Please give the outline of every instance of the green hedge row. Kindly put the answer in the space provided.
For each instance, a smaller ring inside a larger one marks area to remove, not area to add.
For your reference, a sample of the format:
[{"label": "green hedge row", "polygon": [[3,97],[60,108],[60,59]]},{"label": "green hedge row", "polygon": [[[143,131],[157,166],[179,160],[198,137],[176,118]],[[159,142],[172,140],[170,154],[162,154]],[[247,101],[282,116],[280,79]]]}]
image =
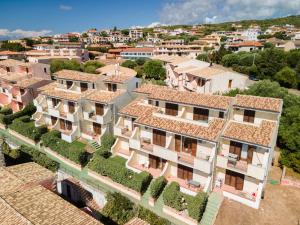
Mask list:
[{"label": "green hedge row", "polygon": [[102,176],[106,176],[110,177],[113,181],[119,183],[136,191],[143,194],[147,189],[152,179],[152,175],[147,172],[136,173],[131,170],[128,169],[123,165],[119,163],[112,160],[110,160],[98,155],[94,155],[94,156],[89,163],[88,166],[90,169],[102,175]]},{"label": "green hedge row", "polygon": [[54,131],[49,132],[45,134],[41,137],[42,142],[45,147],[49,147],[50,149],[67,158],[74,162],[82,165],[86,163],[87,159],[88,156],[86,151],[85,150],[85,145],[79,142],[75,141],[71,143],[69,143],[61,139],[61,133],[58,131],[52,130]]},{"label": "green hedge row", "polygon": [[47,127],[45,126],[35,127],[34,122],[30,120],[30,117],[28,116],[25,116],[18,118],[13,121],[12,124],[8,125],[9,128],[24,136],[29,138],[35,141],[35,142],[39,141],[42,135],[47,132]]},{"label": "green hedge row", "polygon": [[139,206],[137,210],[137,217],[138,217],[152,225],[169,225],[172,223],[167,220],[156,215],[156,214],[149,210],[141,206]]},{"label": "green hedge row", "polygon": [[162,176],[158,178],[153,181],[150,186],[150,192],[151,196],[155,199],[157,199],[162,192],[167,183],[167,181],[164,176]]},{"label": "green hedge row", "polygon": [[180,187],[178,183],[174,182],[171,183],[171,184],[166,187],[163,193],[163,198],[164,204],[173,208],[179,211],[181,211],[187,209],[188,211],[189,216],[198,221],[200,221],[204,212],[207,202],[208,197],[206,193],[202,192],[200,192],[195,196],[188,195],[181,192],[180,191]]},{"label": "green hedge row", "polygon": [[109,158],[111,155],[111,148],[115,141],[115,137],[111,134],[104,134],[101,139],[101,144],[100,149],[95,152],[95,155],[101,156],[105,158]]},{"label": "green hedge row", "polygon": [[29,103],[29,104],[25,106],[23,110],[20,111],[13,114],[7,114],[3,116],[0,119],[2,120],[1,122],[7,125],[12,123],[13,120],[20,117],[25,116],[29,116],[33,115],[36,111],[36,107],[32,104],[34,103]]}]

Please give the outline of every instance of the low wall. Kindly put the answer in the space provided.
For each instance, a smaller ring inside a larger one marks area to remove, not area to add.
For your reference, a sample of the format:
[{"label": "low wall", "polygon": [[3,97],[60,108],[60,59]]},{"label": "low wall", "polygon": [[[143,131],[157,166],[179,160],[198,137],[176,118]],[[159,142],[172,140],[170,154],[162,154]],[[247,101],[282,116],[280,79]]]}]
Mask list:
[{"label": "low wall", "polygon": [[8,133],[9,133],[19,139],[29,144],[34,146],[36,145],[35,141],[29,138],[24,136],[13,130],[9,129],[7,129]]},{"label": "low wall", "polygon": [[103,176],[97,173],[90,170],[88,170],[88,175],[93,178],[111,186],[121,192],[137,200],[141,200],[141,194],[127,187],[113,181],[108,177]]},{"label": "low wall", "polygon": [[189,225],[197,225],[198,223],[197,221],[192,218],[188,216],[183,214],[183,213],[176,210],[168,206],[164,205],[163,208],[163,212],[176,219],[180,221],[184,224]]},{"label": "low wall", "polygon": [[79,165],[72,161],[60,155],[56,152],[50,149],[51,148],[44,147],[44,151],[48,154],[62,161],[66,164],[80,171],[82,171],[82,169],[81,165]]},{"label": "low wall", "polygon": [[291,179],[285,178],[284,177],[281,181],[281,185],[290,186],[291,186],[295,187],[300,188],[300,181],[295,181]]}]

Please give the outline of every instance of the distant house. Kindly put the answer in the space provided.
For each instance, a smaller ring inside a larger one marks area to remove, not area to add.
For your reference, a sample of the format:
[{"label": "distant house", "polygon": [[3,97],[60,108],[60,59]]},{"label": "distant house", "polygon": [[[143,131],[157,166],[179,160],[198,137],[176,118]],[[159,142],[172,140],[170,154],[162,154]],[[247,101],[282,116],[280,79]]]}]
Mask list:
[{"label": "distant house", "polygon": [[131,48],[125,49],[120,52],[120,56],[125,59],[130,59],[145,58],[149,58],[153,56],[154,52],[154,48],[150,47],[140,47],[138,48]]},{"label": "distant house", "polygon": [[263,44],[257,41],[245,41],[245,42],[230,44],[226,46],[228,49],[234,52],[242,52],[240,51],[250,52],[254,50],[259,50],[263,49]]},{"label": "distant house", "polygon": [[20,60],[24,58],[24,53],[22,52],[6,51],[0,51],[0,60],[13,59]]}]

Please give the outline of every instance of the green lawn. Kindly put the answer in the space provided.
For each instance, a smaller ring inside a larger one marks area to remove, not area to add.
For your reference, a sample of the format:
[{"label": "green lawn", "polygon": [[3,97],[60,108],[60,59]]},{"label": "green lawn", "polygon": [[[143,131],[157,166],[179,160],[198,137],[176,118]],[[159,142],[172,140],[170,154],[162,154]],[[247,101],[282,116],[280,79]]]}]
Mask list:
[{"label": "green lawn", "polygon": [[107,159],[109,161],[120,164],[120,165],[125,166],[127,160],[125,158],[118,156],[113,156],[115,157],[111,157]]}]

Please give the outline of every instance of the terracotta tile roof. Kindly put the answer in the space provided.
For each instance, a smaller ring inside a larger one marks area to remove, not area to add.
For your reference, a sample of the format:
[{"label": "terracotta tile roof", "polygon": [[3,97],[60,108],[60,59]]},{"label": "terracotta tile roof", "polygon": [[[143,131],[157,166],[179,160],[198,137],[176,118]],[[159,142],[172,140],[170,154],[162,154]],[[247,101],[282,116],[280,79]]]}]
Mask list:
[{"label": "terracotta tile roof", "polygon": [[42,81],[44,81],[44,79],[40,78],[33,78],[35,77],[28,79],[24,79],[20,81],[17,82],[17,86],[25,88],[29,87],[33,85]]},{"label": "terracotta tile roof", "polygon": [[282,99],[273,98],[263,97],[254,96],[246,95],[237,95],[235,99],[234,106],[237,107],[247,108],[261,110],[266,111],[279,112],[281,111],[282,103]]},{"label": "terracotta tile roof", "polygon": [[142,103],[140,99],[136,99],[136,100],[132,102],[124,107],[119,111],[119,114],[123,114],[134,117],[139,117],[143,116],[148,115],[157,110],[157,107],[150,105]]},{"label": "terracotta tile roof", "polygon": [[160,55],[155,55],[157,56],[153,56],[152,59],[155,59],[163,61],[168,63],[172,63],[173,65],[188,61],[190,60],[189,58],[185,57],[176,56]]},{"label": "terracotta tile roof", "polygon": [[106,103],[106,104],[114,102],[113,101],[113,100],[122,94],[125,93],[125,90],[117,90],[116,92],[101,90],[94,90],[84,95],[84,97],[85,99],[97,102]]},{"label": "terracotta tile roof", "polygon": [[149,99],[154,99],[183,104],[196,106],[201,107],[211,108],[223,110],[227,110],[231,103],[232,99],[231,97],[216,95],[205,94],[201,94],[193,92],[178,91],[168,87],[164,86],[154,85],[150,84],[146,84],[135,90],[135,92],[147,94]]},{"label": "terracotta tile roof", "polygon": [[123,50],[122,52],[153,52],[154,50],[154,48],[152,47],[141,47],[137,48],[128,48]]},{"label": "terracotta tile roof", "polygon": [[[77,102],[83,95],[83,94],[84,93],[79,93],[73,92],[66,90],[55,88],[56,89],[51,89],[51,83],[49,87],[44,87],[45,90],[41,94],[52,97],[56,98],[69,100]],[[86,94],[90,93],[90,90],[87,90],[84,94]]]},{"label": "terracotta tile roof", "polygon": [[86,225],[97,225],[102,224],[87,214],[61,198],[54,193],[39,185],[32,187],[23,189],[13,193],[8,194],[1,196],[2,199],[21,215],[33,224],[38,225],[61,224]]},{"label": "terracotta tile roof", "polygon": [[0,55],[15,55],[24,54],[20,52],[9,51],[0,51]]},{"label": "terracotta tile roof", "polygon": [[261,43],[257,41],[246,41],[244,42],[231,44],[230,46],[235,47],[249,47],[253,46],[257,47],[261,47],[263,46],[262,43]]},{"label": "terracotta tile roof", "polygon": [[0,61],[0,66],[12,67],[15,66],[27,66],[27,64],[21,61],[12,59],[6,59],[8,60],[4,60]]},{"label": "terracotta tile roof", "polygon": [[[7,193],[15,191],[21,189],[25,183],[25,182],[18,178],[7,170],[6,169],[5,167],[0,167],[0,196],[5,193]],[[1,216],[1,212],[0,214]]]},{"label": "terracotta tile roof", "polygon": [[26,79],[31,79],[27,74],[11,73],[6,73],[8,74],[4,74],[0,75],[0,79],[3,80],[5,80],[11,82],[15,82]]},{"label": "terracotta tile roof", "polygon": [[39,88],[37,89],[40,91],[45,91],[55,89],[57,87],[57,83],[56,82],[52,82],[52,83],[46,85]]},{"label": "terracotta tile roof", "polygon": [[70,80],[83,81],[90,82],[94,82],[98,80],[101,76],[100,75],[87,73],[71,70],[62,70],[55,73],[53,74],[57,76],[57,78]]},{"label": "terracotta tile roof", "polygon": [[149,223],[137,217],[136,217],[132,219],[125,224],[126,225],[151,225]]},{"label": "terracotta tile roof", "polygon": [[219,68],[211,67],[207,67],[205,68],[201,68],[190,71],[188,73],[194,76],[205,78],[210,78],[214,76],[215,75],[220,74],[228,72]]},{"label": "terracotta tile roof", "polygon": [[259,126],[252,124],[248,124],[231,121],[229,122],[222,135],[224,137],[228,138],[242,141],[247,142],[253,144],[269,147],[270,147],[273,133],[276,126],[276,122],[274,122],[263,120]]},{"label": "terracotta tile roof", "polygon": [[149,114],[138,118],[135,123],[164,130],[167,131],[177,133],[186,136],[214,141],[217,141],[219,134],[223,128],[225,124],[225,120],[217,118],[209,121],[207,125],[203,124],[203,125],[186,122],[179,121],[174,119],[169,119],[152,114],[151,116]]},{"label": "terracotta tile roof", "polygon": [[114,65],[111,64],[97,69],[96,71],[100,73],[100,75],[106,76],[103,79],[104,82],[123,83],[132,78],[136,76],[137,72],[136,71],[129,68],[123,67],[116,64]]}]

